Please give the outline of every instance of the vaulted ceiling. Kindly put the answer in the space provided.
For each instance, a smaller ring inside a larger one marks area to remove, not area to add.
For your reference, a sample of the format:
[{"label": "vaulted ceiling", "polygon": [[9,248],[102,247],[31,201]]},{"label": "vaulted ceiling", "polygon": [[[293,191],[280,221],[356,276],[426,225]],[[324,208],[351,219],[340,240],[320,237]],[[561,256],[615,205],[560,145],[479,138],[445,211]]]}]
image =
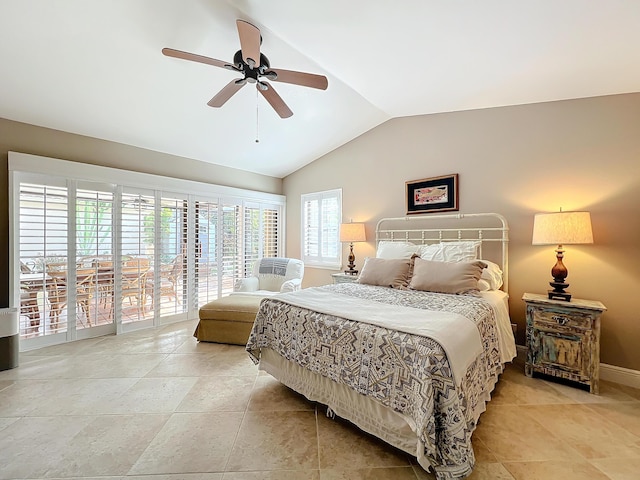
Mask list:
[{"label": "vaulted ceiling", "polygon": [[[154,150],[281,178],[389,119],[399,117],[596,96],[640,91],[640,2],[636,0],[458,0],[327,0],[315,2],[288,0],[0,0],[0,117]],[[221,108],[208,107],[207,101],[238,74],[226,69],[162,56],[161,48],[168,47],[231,62],[240,45],[235,19],[247,20],[262,30],[262,49],[273,67],[326,75],[330,87],[325,91],[277,82],[272,84],[294,114],[282,120],[252,85],[239,91]]]}]

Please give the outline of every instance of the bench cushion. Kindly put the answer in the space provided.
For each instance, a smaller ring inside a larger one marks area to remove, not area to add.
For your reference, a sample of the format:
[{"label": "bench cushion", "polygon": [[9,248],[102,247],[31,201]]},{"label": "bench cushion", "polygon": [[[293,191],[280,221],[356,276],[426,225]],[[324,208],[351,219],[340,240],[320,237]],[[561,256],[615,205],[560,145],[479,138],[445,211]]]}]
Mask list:
[{"label": "bench cushion", "polygon": [[199,322],[194,333],[195,337],[200,341],[242,345],[246,345],[256,315],[263,297],[254,295],[230,295],[208,303],[199,309]]}]

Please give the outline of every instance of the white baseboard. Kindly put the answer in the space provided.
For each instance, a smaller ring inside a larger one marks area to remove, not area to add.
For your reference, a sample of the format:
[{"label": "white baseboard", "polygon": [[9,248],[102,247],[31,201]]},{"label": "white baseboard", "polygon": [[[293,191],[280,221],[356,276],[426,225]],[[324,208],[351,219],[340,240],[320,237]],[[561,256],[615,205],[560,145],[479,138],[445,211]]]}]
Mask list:
[{"label": "white baseboard", "polygon": [[601,363],[600,366],[600,379],[640,389],[640,371],[625,368]]},{"label": "white baseboard", "polygon": [[[600,379],[640,389],[640,371],[601,363],[600,366]],[[516,345],[517,349],[517,359],[523,363],[526,361],[526,346],[520,345]]]}]

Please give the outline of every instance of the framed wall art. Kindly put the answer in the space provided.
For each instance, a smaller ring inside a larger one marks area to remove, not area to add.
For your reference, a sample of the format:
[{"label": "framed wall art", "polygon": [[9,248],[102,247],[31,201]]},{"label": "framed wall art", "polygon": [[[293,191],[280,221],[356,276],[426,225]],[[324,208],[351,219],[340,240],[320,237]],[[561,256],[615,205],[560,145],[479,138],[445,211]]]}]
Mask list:
[{"label": "framed wall art", "polygon": [[447,175],[406,182],[406,192],[407,214],[413,214],[450,211],[456,211],[459,209],[458,200],[458,174]]}]

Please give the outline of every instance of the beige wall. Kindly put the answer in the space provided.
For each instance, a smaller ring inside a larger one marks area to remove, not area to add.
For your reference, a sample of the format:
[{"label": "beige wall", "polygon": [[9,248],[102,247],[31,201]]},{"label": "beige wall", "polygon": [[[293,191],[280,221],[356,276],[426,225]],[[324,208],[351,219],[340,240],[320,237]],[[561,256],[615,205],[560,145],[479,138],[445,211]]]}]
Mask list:
[{"label": "beige wall", "polygon": [[[555,262],[554,247],[530,245],[534,212],[583,209],[591,212],[595,245],[566,246],[565,263],[569,271],[570,290],[575,297],[600,300],[609,308],[603,318],[601,362],[640,371],[640,308],[636,307],[640,286],[640,93],[586,99],[394,119],[368,132],[284,179],[284,193],[287,197],[287,253],[291,256],[300,256],[300,194],[341,187],[343,191],[343,218],[367,222],[367,237],[373,240],[376,221],[382,217],[405,215],[405,181],[454,173],[460,174],[460,212],[499,212],[507,217],[510,227],[510,306],[512,318],[518,325],[518,344],[524,344],[524,308],[521,298],[524,292],[545,293],[551,279],[550,270]],[[330,271],[306,268],[305,286],[330,283]],[[364,257],[375,253],[373,241],[355,246],[356,262],[361,267]]]},{"label": "beige wall", "polygon": [[0,256],[0,306],[7,306],[9,299],[8,280],[9,276],[8,265],[9,232],[8,217],[8,150],[56,158],[165,176],[277,194],[282,194],[282,179],[265,176],[152,151],[97,139],[15,122],[0,118],[0,193],[0,251],[5,253]]}]

